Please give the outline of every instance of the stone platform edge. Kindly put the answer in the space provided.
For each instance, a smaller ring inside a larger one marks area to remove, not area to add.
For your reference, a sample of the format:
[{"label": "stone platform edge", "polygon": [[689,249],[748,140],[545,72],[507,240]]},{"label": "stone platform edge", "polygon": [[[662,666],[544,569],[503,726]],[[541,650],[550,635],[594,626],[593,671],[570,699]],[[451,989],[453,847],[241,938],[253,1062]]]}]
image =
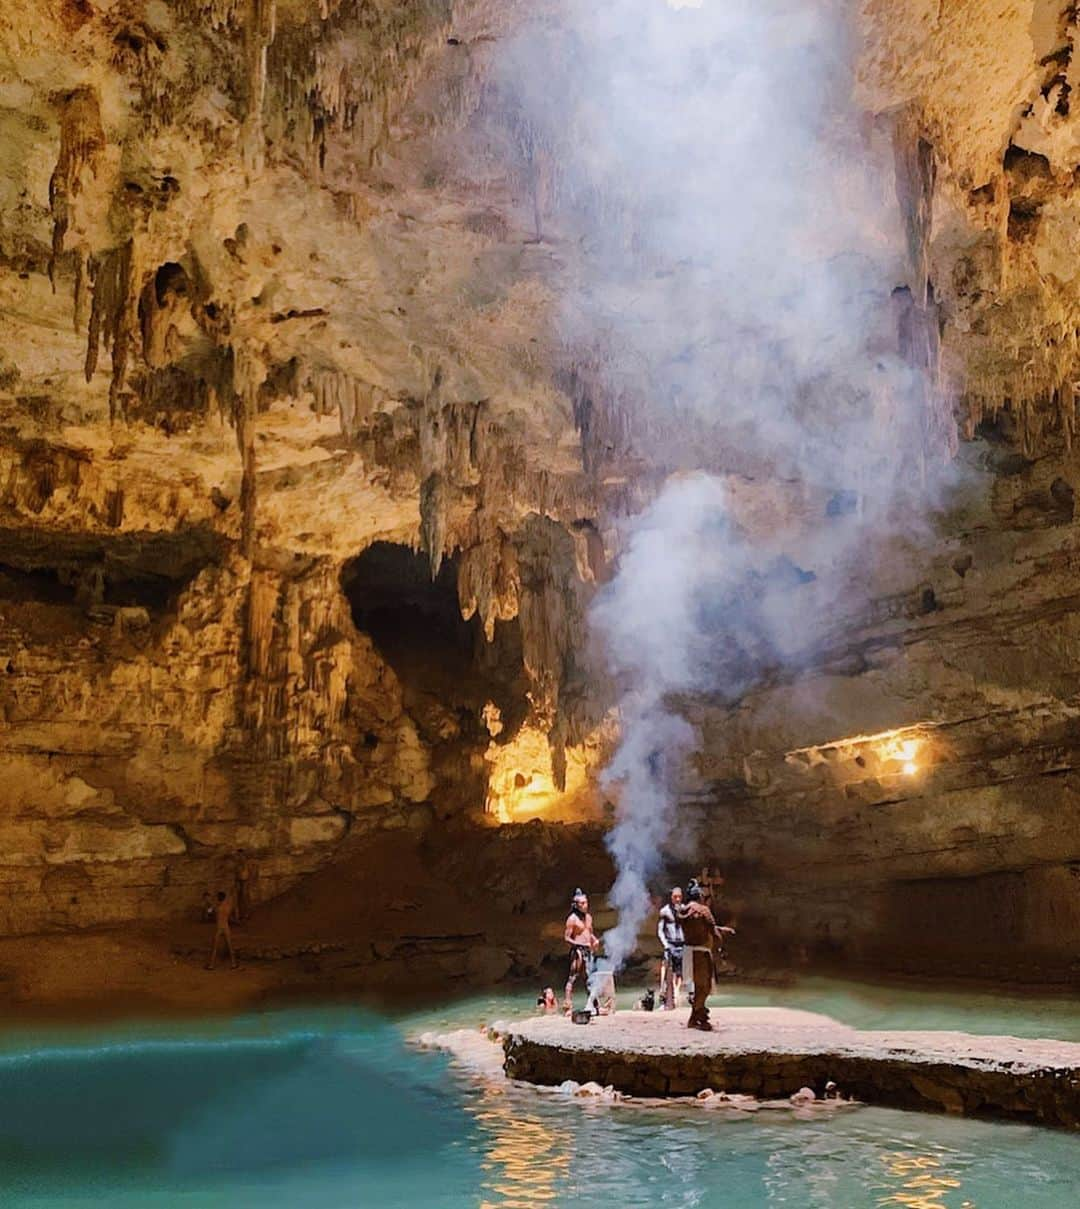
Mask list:
[{"label": "stone platform edge", "polygon": [[609,1046],[563,1045],[530,1037],[510,1027],[503,1040],[505,1073],[511,1078],[541,1085],[593,1082],[637,1098],[689,1097],[705,1090],[747,1094],[763,1100],[786,1097],[807,1086],[821,1097],[828,1081],[835,1081],[844,1097],[877,1106],[999,1118],[1080,1130],[1080,1067],[1031,1068],[1029,1063],[950,1061],[910,1053],[854,1054],[841,1047],[799,1053],[758,1049],[739,1051],[640,1052]]}]

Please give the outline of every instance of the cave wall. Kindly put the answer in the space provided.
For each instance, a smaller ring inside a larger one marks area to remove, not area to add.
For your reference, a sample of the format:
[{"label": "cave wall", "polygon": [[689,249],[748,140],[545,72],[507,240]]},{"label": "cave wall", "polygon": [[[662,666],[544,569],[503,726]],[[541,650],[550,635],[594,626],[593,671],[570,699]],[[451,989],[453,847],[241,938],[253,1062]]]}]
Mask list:
[{"label": "cave wall", "polygon": [[[730,871],[732,903],[748,924],[748,944],[790,958],[930,972],[1076,981],[1080,924],[1075,907],[1080,845],[1075,742],[1080,664],[1076,633],[1076,367],[1078,324],[1074,238],[1077,204],[1076,5],[1049,0],[862,3],[858,16],[858,98],[873,126],[890,130],[896,157],[896,191],[911,252],[908,288],[926,302],[937,347],[928,378],[948,404],[960,439],[943,478],[930,469],[902,531],[867,535],[860,571],[829,605],[835,617],[820,648],[798,666],[768,671],[740,702],[699,700],[685,710],[700,734],[700,752],[684,790],[684,808],[703,847]],[[905,739],[916,741],[913,772],[896,752]],[[793,543],[787,553],[806,571],[805,549]],[[841,520],[818,513],[813,523],[827,527]]]},{"label": "cave wall", "polygon": [[923,265],[943,320],[942,366],[957,395],[963,433],[970,438],[982,416],[1008,410],[1016,419],[1030,452],[1048,429],[1069,443],[1075,430],[1075,373],[1079,297],[1073,246],[1080,197],[1075,186],[1080,153],[1076,99],[1078,15],[1075,5],[1057,0],[1022,0],[1001,4],[979,0],[901,0],[895,5],[859,0],[860,102],[881,121],[893,122],[900,145],[921,146],[931,182],[915,236],[924,243]]},{"label": "cave wall", "polygon": [[[596,669],[585,620],[590,599],[616,568],[623,522],[675,474],[702,467],[725,478],[735,522],[751,533],[842,522],[716,419],[703,426],[691,391],[715,389],[706,346],[684,348],[686,331],[637,332],[639,348],[592,328],[577,346],[562,323],[614,249],[639,294],[673,302],[683,269],[636,260],[632,206],[620,213],[604,180],[562,179],[574,125],[545,131],[508,105],[496,64],[504,42],[528,20],[558,25],[560,5],[488,0],[177,0],[10,0],[0,15],[0,865],[10,890],[0,932],[83,925],[189,910],[238,844],[257,854],[261,896],[274,894],[368,828],[420,828],[447,811],[597,813],[607,804],[592,776],[611,746],[612,685]],[[919,456],[956,470],[927,516],[865,557],[859,589],[838,595],[829,639],[806,665],[764,675],[736,702],[709,693],[680,704],[701,738],[680,798],[691,841],[728,868],[746,917],[769,944],[873,962],[1001,963],[1000,937],[1047,973],[1066,968],[1078,937],[1073,888],[1079,852],[1072,735],[1077,712],[1075,370],[1080,298],[1076,285],[1075,5],[1044,0],[860,0],[858,86],[868,145],[890,144],[911,256],[895,350],[932,383]],[[380,542],[417,554],[435,579],[452,560],[461,615],[487,640],[515,626],[519,665],[492,673],[516,703],[485,719],[479,694],[463,714],[403,673],[357,625],[342,573]],[[874,761],[880,741],[848,742],[900,727],[924,744],[916,774]]]},{"label": "cave wall", "polygon": [[243,846],[257,865],[256,898],[268,898],[326,860],[343,837],[376,828],[424,827],[430,820],[433,777],[414,722],[403,710],[398,682],[366,638],[354,630],[332,567],[315,565],[285,573],[232,559],[201,571],[181,593],[174,609],[155,615],[133,606],[87,611],[69,602],[5,601],[0,632],[0,762],[4,801],[0,863],[7,892],[0,926],[7,933],[193,913],[205,888],[227,884],[232,851]]},{"label": "cave wall", "polygon": [[1079,548],[1073,506],[1076,459],[1061,447],[1030,459],[1018,452],[1019,435],[1006,424],[961,447],[954,486],[927,532],[866,555],[889,565],[890,593],[846,609],[838,600],[834,636],[810,663],[759,685],[737,703],[697,703],[686,712],[699,729],[700,747],[683,805],[701,844],[728,873],[751,946],[802,959],[940,973],[962,972],[1057,981],[1076,980],[1080,922],[1075,899],[1080,867],[1080,777],[1077,772],[1080,665],[1076,571]]},{"label": "cave wall", "polygon": [[[1,863],[9,894],[0,931],[89,925],[195,910],[204,887],[222,882],[230,850],[243,845],[257,860],[257,896],[270,897],[369,828],[422,828],[447,813],[483,812],[489,763],[516,784],[518,764],[544,757],[549,797],[557,797],[565,745],[579,739],[564,719],[552,745],[563,687],[575,691],[573,654],[594,569],[583,524],[598,515],[601,488],[583,473],[571,402],[550,384],[552,263],[526,245],[533,207],[520,190],[520,155],[506,154],[475,121],[482,73],[512,6],[431,0],[415,5],[349,0],[212,0],[16,3],[0,13],[0,636]],[[519,626],[517,666],[493,668],[515,691],[494,736],[472,698],[467,716],[431,691],[416,694],[354,623],[342,586],[342,568],[380,542],[405,550],[434,575],[453,556],[459,611],[494,651],[499,627]],[[528,721],[529,756],[504,753]]]}]

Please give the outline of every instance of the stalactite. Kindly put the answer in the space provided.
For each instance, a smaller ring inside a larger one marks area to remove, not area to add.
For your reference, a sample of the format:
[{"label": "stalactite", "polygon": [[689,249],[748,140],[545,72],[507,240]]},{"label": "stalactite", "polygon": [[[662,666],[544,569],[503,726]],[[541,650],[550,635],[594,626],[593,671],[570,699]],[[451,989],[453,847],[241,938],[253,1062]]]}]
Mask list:
[{"label": "stalactite", "polygon": [[[1044,326],[1038,344],[1017,338],[1016,333],[1023,330],[1022,319],[1007,309],[986,336],[986,352],[980,357],[969,353],[964,366],[964,435],[970,437],[981,422],[1005,410],[1014,418],[1025,449],[1038,453],[1051,433],[1057,432],[1066,446],[1070,444],[1073,436],[1076,369],[1080,348],[1077,329],[1064,317],[1054,326]],[[1014,335],[1011,344],[1006,342],[1006,334]]]},{"label": "stalactite", "polygon": [[91,259],[90,274],[93,292],[88,334],[85,374],[87,382],[91,381],[97,366],[99,347],[103,346],[111,352],[112,372],[109,395],[110,420],[125,419],[124,391],[127,370],[132,344],[139,334],[138,309],[141,275],[136,240],[132,239]]},{"label": "stalactite", "polygon": [[55,274],[57,262],[64,250],[65,238],[71,222],[73,206],[81,188],[83,172],[88,168],[93,172],[97,158],[106,145],[97,94],[91,87],[80,87],[64,95],[60,102],[60,144],[57,162],[49,181],[49,201],[53,220],[52,243],[48,268],[49,278],[55,292]]},{"label": "stalactite", "polygon": [[73,326],[76,336],[85,329],[89,319],[89,310],[91,301],[90,258],[85,248],[80,248],[77,252],[74,291]]},{"label": "stalactite", "polygon": [[437,576],[446,550],[448,495],[445,479],[440,471],[425,476],[420,487],[420,531],[421,547],[429,559],[433,579]]},{"label": "stalactite", "polygon": [[580,435],[583,470],[591,475],[600,473],[607,464],[626,455],[634,444],[636,419],[647,412],[625,392],[614,389],[611,384],[611,368],[616,359],[613,352],[597,344],[593,348],[572,351],[556,370],[554,377],[555,384],[570,399],[575,426]]},{"label": "stalactite", "polygon": [[116,26],[112,47],[112,66],[120,72],[131,77],[139,89],[142,101],[140,112],[142,119],[151,130],[160,130],[174,121],[174,87],[165,68],[165,60],[168,49],[166,40],[162,33],[146,22],[130,21],[122,13],[122,22]]},{"label": "stalactite", "polygon": [[237,403],[234,391],[234,352],[230,345],[219,345],[204,361],[202,367],[202,377],[206,384],[208,412],[216,410],[219,419],[225,423],[234,423],[237,410]]},{"label": "stalactite", "polygon": [[449,503],[450,485],[447,481],[447,436],[444,421],[442,394],[442,370],[437,366],[432,373],[430,385],[423,402],[418,424],[421,484],[420,493],[420,536],[422,548],[428,557],[433,580],[438,573],[446,549],[447,535],[447,515]]},{"label": "stalactite", "polygon": [[379,387],[338,370],[309,366],[304,371],[302,388],[310,391],[313,399],[312,406],[316,414],[326,416],[337,413],[341,434],[351,440],[361,427],[386,401],[386,392]]},{"label": "stalactite", "polygon": [[902,359],[916,372],[916,389],[922,394],[922,456],[946,461],[956,453],[957,437],[952,391],[945,386],[940,369],[940,320],[930,276],[930,256],[936,164],[933,146],[923,135],[919,116],[910,106],[895,119],[893,134],[896,192],[907,236],[910,290],[893,295],[902,299],[898,325],[899,351]]},{"label": "stalactite", "polygon": [[893,135],[896,189],[907,237],[912,294],[918,307],[927,306],[929,278],[929,251],[932,234],[932,209],[936,170],[933,146],[923,137],[919,115],[908,107],[896,118]]},{"label": "stalactite", "polygon": [[564,527],[546,518],[537,516],[529,519],[516,540],[520,573],[519,620],[521,629],[524,667],[530,682],[530,697],[533,715],[541,727],[550,733],[559,716],[560,696],[571,669],[573,651],[584,646],[584,610],[579,594],[581,586],[575,574],[576,558],[573,539]]},{"label": "stalactite", "polygon": [[262,162],[265,140],[263,117],[267,79],[267,62],[268,50],[276,35],[277,0],[249,0],[250,8],[245,29],[247,65],[247,103],[242,135],[242,143],[244,158],[249,167],[258,168]]},{"label": "stalactite", "polygon": [[233,379],[232,390],[234,399],[236,435],[242,463],[241,498],[241,551],[246,559],[253,556],[257,502],[257,466],[255,435],[259,390],[268,375],[264,361],[243,345],[233,344]]},{"label": "stalactite", "polygon": [[246,9],[247,0],[177,0],[177,7],[188,15],[206,23],[214,30],[238,26],[240,9]]},{"label": "stalactite", "polygon": [[[454,11],[450,0],[424,0],[412,5],[369,4],[358,0],[322,0],[318,22],[310,21],[283,29],[270,48],[269,76],[272,88],[279,90],[280,132],[294,141],[317,170],[324,165],[329,134],[348,132],[349,154],[373,166],[388,140],[393,119],[413,94],[431,52],[444,47]],[[358,72],[353,69],[357,46],[364,46],[366,70]],[[333,22],[333,32],[329,35],[323,24]]]},{"label": "stalactite", "polygon": [[[462,548],[458,570],[458,593],[462,616],[467,620],[479,614],[487,641],[493,641],[496,622],[509,620],[517,616],[519,608],[520,582],[517,554],[513,544],[497,526],[492,532]],[[476,527],[482,530],[485,524],[477,518]]]}]

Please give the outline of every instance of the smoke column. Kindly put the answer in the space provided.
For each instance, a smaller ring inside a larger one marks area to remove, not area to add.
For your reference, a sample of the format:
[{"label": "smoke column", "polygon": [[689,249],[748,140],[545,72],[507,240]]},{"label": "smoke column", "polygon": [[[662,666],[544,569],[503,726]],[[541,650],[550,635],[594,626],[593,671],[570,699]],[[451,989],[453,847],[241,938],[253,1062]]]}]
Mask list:
[{"label": "smoke column", "polygon": [[[647,885],[667,845],[680,772],[696,736],[671,699],[679,693],[706,692],[736,699],[764,669],[800,664],[858,607],[856,562],[901,512],[909,528],[918,514],[930,385],[897,345],[897,286],[919,305],[910,242],[898,204],[890,138],[859,120],[852,99],[849,4],[822,0],[569,0],[551,21],[539,20],[506,56],[505,88],[555,168],[548,206],[561,237],[583,249],[578,288],[565,301],[562,333],[568,347],[603,340],[624,353],[605,368],[610,380],[643,390],[660,453],[683,429],[700,441],[699,460],[674,457],[665,490],[624,532],[618,574],[596,601],[592,617],[621,693],[621,744],[606,776],[618,792],[618,818],[608,841],[619,871],[612,898],[620,919],[605,941],[616,964],[628,955],[648,905]],[[787,495],[773,531],[751,537],[717,468],[726,465]]]}]

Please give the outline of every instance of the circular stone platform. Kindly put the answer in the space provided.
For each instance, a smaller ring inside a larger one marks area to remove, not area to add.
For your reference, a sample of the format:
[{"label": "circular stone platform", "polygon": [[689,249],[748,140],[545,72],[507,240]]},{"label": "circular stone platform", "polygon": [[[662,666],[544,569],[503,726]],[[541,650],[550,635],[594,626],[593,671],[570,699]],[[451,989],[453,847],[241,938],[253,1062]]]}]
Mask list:
[{"label": "circular stone platform", "polygon": [[834,1080],[843,1096],[878,1105],[1010,1118],[1080,1129],[1080,1044],[945,1032],[861,1032],[809,1012],[772,1008],[727,1008],[712,1012],[713,1033],[686,1029],[687,1012],[624,1012],[579,1026],[560,1016],[541,1017],[510,1024],[504,1040],[505,1070],[510,1077],[540,1084],[558,1084],[566,1080],[593,1082],[636,1096],[688,1096],[709,1089],[770,1099],[790,1095],[806,1085],[822,1096],[827,1081]]}]

